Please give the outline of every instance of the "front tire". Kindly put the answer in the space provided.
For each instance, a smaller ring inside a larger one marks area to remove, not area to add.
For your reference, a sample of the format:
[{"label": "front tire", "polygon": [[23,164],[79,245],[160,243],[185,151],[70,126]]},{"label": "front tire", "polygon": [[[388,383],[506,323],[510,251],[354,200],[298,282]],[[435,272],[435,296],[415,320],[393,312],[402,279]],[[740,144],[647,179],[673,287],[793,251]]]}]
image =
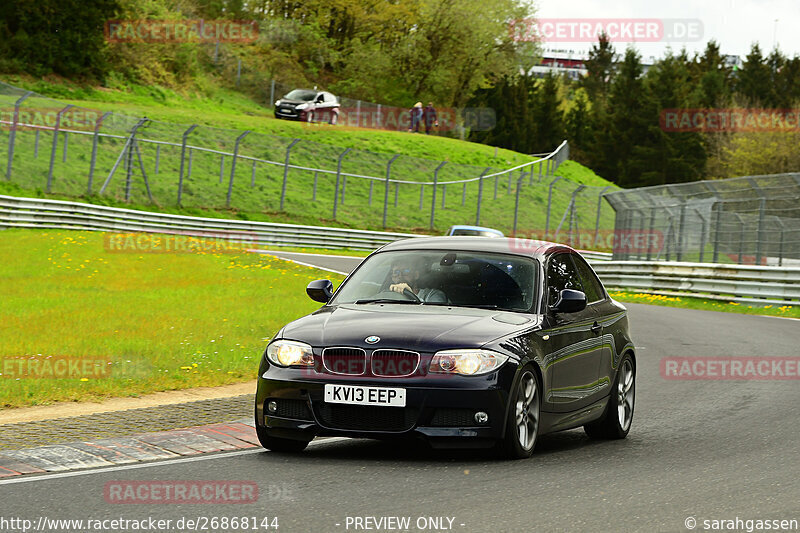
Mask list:
[{"label": "front tire", "polygon": [[585,431],[589,437],[597,439],[624,439],[629,432],[632,422],[635,403],[635,366],[631,355],[627,353],[622,358],[609,401],[604,414],[600,419],[584,426]]},{"label": "front tire", "polygon": [[509,459],[521,459],[530,457],[534,450],[538,438],[541,403],[541,389],[536,375],[530,367],[526,367],[521,372],[512,391],[511,400],[504,439],[498,444],[498,450],[501,457]]},{"label": "front tire", "polygon": [[308,445],[310,441],[304,440],[298,440],[273,437],[268,434],[266,428],[262,427],[256,426],[256,431],[259,441],[264,448],[275,452],[281,452],[298,453],[303,451]]}]

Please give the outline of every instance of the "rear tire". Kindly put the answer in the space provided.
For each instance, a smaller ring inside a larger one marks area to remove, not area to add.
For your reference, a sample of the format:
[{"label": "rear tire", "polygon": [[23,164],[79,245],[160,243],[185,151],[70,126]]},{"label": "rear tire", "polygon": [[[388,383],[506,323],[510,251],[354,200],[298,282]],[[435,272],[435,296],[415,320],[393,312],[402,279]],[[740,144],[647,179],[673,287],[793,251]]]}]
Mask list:
[{"label": "rear tire", "polygon": [[529,367],[525,367],[520,373],[511,393],[506,426],[505,436],[498,444],[497,450],[500,457],[508,459],[523,459],[531,456],[535,448],[538,438],[541,403],[541,388],[535,372]]},{"label": "rear tire", "polygon": [[626,437],[632,424],[635,402],[635,366],[631,355],[627,353],[622,358],[606,409],[602,417],[596,421],[584,426],[585,431],[589,437],[596,439],[622,439]]},{"label": "rear tire", "polygon": [[282,452],[297,453],[302,451],[306,448],[310,441],[304,440],[298,440],[273,437],[268,435],[266,428],[256,426],[256,431],[259,441],[264,448],[275,452]]}]

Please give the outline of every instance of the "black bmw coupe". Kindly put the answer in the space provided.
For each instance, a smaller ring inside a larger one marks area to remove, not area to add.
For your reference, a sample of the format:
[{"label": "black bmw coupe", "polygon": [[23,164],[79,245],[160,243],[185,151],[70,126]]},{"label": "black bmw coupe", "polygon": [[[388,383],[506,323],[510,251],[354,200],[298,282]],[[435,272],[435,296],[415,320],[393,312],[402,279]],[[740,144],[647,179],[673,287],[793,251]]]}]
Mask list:
[{"label": "black bmw coupe", "polygon": [[583,426],[590,437],[616,439],[627,437],[633,419],[636,368],[635,349],[630,336],[626,308],[611,299],[591,267],[577,251],[560,244],[504,238],[438,237],[409,239],[388,244],[367,257],[334,292],[331,281],[318,279],[307,287],[309,297],[324,304],[320,309],[283,327],[270,342],[260,364],[255,409],[256,430],[263,447],[277,451],[301,451],[317,435],[365,438],[422,438],[435,447],[494,447],[504,458],[530,457],[541,434]]}]

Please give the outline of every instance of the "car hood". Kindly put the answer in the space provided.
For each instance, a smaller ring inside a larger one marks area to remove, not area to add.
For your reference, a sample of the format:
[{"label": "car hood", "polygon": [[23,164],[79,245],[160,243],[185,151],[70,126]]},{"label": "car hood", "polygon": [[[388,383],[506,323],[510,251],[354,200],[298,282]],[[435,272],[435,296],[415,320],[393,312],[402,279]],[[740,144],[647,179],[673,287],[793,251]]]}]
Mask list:
[{"label": "car hood", "polygon": [[314,101],[298,100],[281,98],[280,100],[282,105],[286,104],[291,105],[297,105],[303,103],[311,103]]},{"label": "car hood", "polygon": [[[462,347],[473,348],[523,329],[529,329],[540,324],[539,315],[534,315],[478,309],[401,304],[366,304],[324,307],[314,313],[288,324],[281,333],[283,338],[305,342],[315,347],[344,346],[356,346],[366,348],[401,348],[429,352],[441,349]],[[381,339],[375,344],[366,344],[365,338],[375,335]]]}]

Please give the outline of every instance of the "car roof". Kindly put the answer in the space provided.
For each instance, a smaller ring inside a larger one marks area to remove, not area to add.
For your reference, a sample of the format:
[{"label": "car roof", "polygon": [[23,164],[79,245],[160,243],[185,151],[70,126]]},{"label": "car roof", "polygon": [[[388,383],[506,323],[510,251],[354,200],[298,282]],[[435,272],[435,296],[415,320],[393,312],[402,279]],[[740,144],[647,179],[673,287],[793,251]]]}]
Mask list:
[{"label": "car roof", "polygon": [[502,235],[501,231],[493,228],[477,226],[469,225],[454,225],[450,227],[449,231],[456,229],[463,229],[481,231],[488,231],[497,233]]},{"label": "car roof", "polygon": [[518,238],[496,238],[488,239],[484,237],[470,236],[439,236],[433,237],[410,238],[395,241],[384,246],[378,251],[429,250],[478,251],[485,252],[502,253],[543,259],[547,256],[557,252],[577,253],[574,249],[566,245],[552,242]]}]

